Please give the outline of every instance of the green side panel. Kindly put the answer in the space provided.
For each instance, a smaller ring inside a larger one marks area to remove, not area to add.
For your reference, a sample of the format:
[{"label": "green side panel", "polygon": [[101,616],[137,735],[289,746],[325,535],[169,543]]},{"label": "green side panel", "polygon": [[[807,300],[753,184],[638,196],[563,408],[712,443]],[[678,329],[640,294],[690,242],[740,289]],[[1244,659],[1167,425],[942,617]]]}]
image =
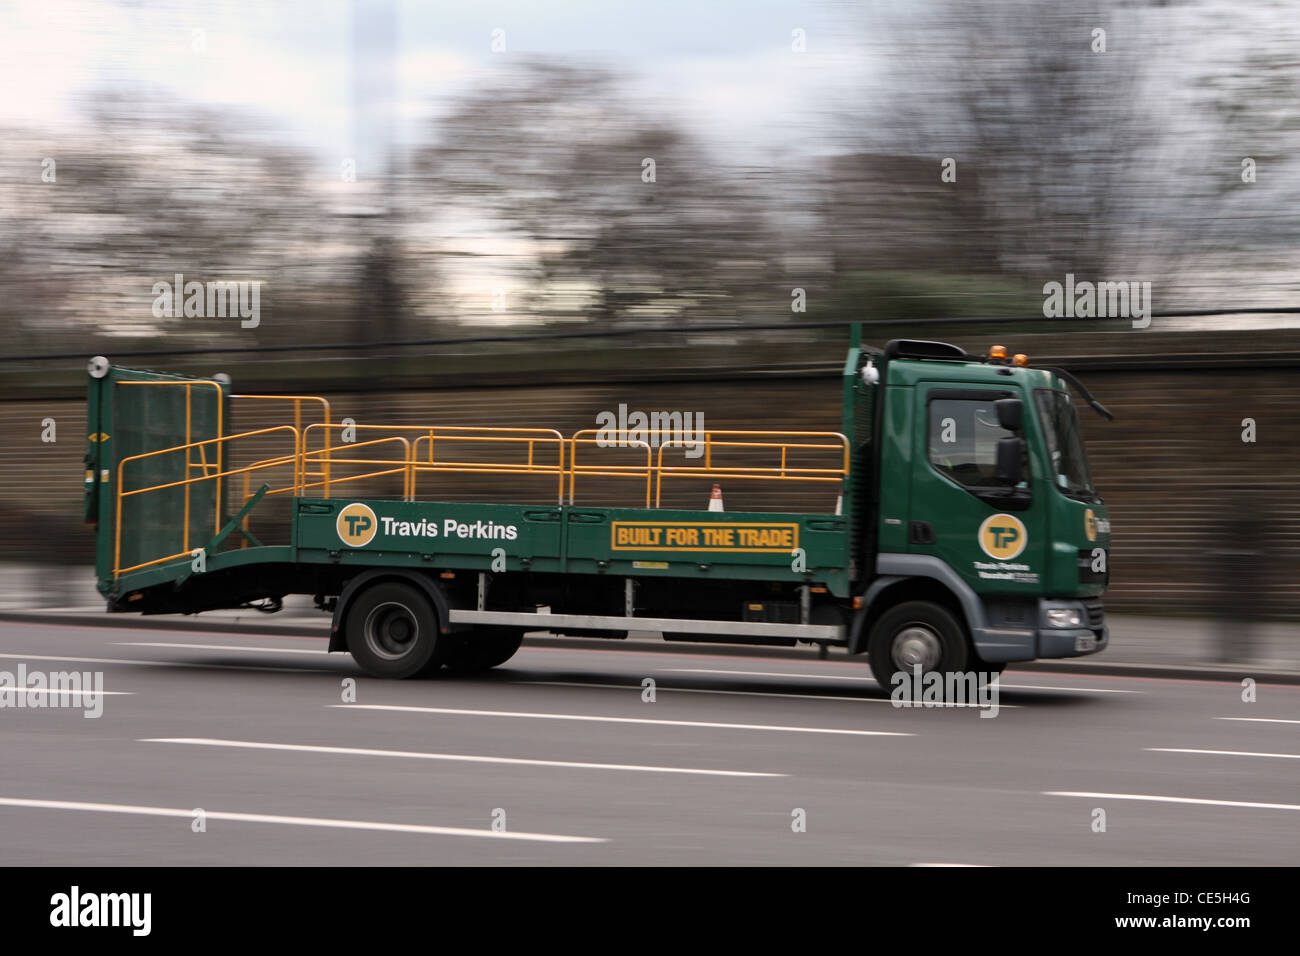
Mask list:
[{"label": "green side panel", "polygon": [[759,512],[753,513],[569,507],[566,511],[566,553],[568,570],[577,573],[608,573],[620,575],[645,575],[826,583],[835,594],[846,597],[849,550],[848,519],[842,516]]},{"label": "green side panel", "polygon": [[[117,488],[120,473],[124,493],[219,472],[223,462],[220,445],[166,453],[118,465],[132,456],[219,437],[219,423],[226,410],[228,391],[209,382],[158,373],[114,367],[97,384],[100,426],[108,437],[99,441],[100,484],[98,569],[102,590],[111,585],[116,552]],[[220,524],[222,481],[212,480],[125,496],[121,500],[120,568],[127,568],[207,544]],[[129,382],[187,382],[201,382],[193,387],[122,384]]]},{"label": "green side panel", "polygon": [[[838,596],[848,595],[848,518],[831,515],[680,511],[644,509],[590,508],[346,499],[296,499],[294,539],[299,560],[367,566],[417,566],[490,570],[494,559],[505,561],[505,569],[638,576],[694,577],[824,583]],[[796,570],[795,548],[803,549],[803,570]]]},{"label": "green side panel", "polygon": [[562,571],[562,509],[556,506],[535,506],[378,500],[298,498],[295,504],[294,539],[301,560],[362,565],[420,565],[491,570],[494,558],[505,562],[504,570]]}]

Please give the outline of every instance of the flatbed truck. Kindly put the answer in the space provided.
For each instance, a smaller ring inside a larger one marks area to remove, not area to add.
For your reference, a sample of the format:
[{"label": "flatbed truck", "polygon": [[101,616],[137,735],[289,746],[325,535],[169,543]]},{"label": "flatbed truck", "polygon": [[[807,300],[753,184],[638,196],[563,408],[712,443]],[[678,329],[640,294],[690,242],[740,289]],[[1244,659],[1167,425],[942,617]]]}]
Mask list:
[{"label": "flatbed truck", "polygon": [[[1070,386],[1100,415],[1111,416],[1066,370],[1035,367],[998,345],[981,357],[940,342],[892,340],[882,349],[865,346],[855,324],[841,375],[842,421],[840,431],[703,430],[688,457],[681,441],[649,441],[646,433],[426,424],[381,425],[334,419],[329,402],[316,396],[236,394],[227,376],[204,379],[119,367],[100,355],[89,361],[85,518],[96,525],[96,575],[109,612],[192,614],[222,608],[278,610],[286,594],[310,595],[332,617],[329,651],[348,651],[370,676],[406,678],[439,670],[476,671],[507,662],[528,631],[621,639],[631,632],[659,632],[666,640],[838,647],[866,656],[875,678],[887,689],[899,673],[999,673],[1008,663],[1097,653],[1109,640],[1101,598],[1109,579],[1110,518],[1092,484]],[[662,506],[666,488],[732,486],[815,489],[825,503],[816,510],[748,511],[684,510]],[[533,504],[442,500],[439,489],[453,478],[528,484]],[[231,432],[232,407],[283,408],[283,425]],[[625,505],[583,503],[596,484],[628,489]]]}]

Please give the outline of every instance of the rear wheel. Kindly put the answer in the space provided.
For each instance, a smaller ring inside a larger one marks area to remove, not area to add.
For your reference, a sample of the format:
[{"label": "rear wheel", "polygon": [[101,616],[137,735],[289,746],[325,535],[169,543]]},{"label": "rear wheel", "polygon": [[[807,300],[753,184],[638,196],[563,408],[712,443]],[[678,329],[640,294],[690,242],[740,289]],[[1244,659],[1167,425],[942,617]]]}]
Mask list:
[{"label": "rear wheel", "polygon": [[447,663],[449,669],[458,672],[467,673],[486,670],[506,662],[515,654],[521,645],[524,631],[518,628],[486,626],[475,628],[471,633],[465,634],[448,650]]},{"label": "rear wheel", "polygon": [[403,679],[436,669],[441,665],[437,615],[430,599],[415,586],[399,582],[383,582],[370,587],[355,598],[347,612],[344,625],[347,644],[350,653],[365,672],[376,677]]},{"label": "rear wheel", "polygon": [[969,657],[969,651],[963,627],[950,611],[939,605],[922,601],[909,601],[887,611],[875,623],[868,642],[869,663],[875,678],[884,690],[891,691],[900,684],[895,675],[902,672],[912,678],[918,665],[923,675],[932,672],[944,674],[965,671]]}]

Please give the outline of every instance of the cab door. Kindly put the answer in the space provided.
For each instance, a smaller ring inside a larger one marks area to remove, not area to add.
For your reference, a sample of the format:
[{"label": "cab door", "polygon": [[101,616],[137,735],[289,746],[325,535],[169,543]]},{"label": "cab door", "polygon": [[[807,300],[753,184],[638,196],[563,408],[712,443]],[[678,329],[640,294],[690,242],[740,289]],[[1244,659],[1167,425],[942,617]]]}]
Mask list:
[{"label": "cab door", "polygon": [[1022,457],[1023,481],[1013,489],[997,477],[997,449],[1000,438],[1025,437],[1032,411],[1026,402],[1024,417],[1026,425],[1018,435],[1001,428],[994,403],[1001,398],[1024,398],[1018,388],[921,382],[915,390],[911,494],[908,534],[908,552],[938,556],[971,585],[976,592],[1031,596],[1040,593],[1046,570],[1047,540],[1046,503],[1033,498],[1032,454]]}]

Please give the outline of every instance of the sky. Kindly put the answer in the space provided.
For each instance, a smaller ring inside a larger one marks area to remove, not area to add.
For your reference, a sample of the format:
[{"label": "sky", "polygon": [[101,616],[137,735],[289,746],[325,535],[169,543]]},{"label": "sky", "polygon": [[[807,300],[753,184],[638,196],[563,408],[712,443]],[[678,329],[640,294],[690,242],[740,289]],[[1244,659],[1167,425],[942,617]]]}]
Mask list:
[{"label": "sky", "polygon": [[[0,63],[0,122],[54,131],[83,123],[89,93],[108,86],[210,106],[235,107],[298,146],[329,159],[353,153],[356,115],[366,131],[383,111],[370,91],[384,88],[353,72],[355,48],[385,63],[384,17],[395,23],[394,132],[398,142],[409,142],[466,87],[482,84],[527,56],[613,67],[630,76],[632,92],[675,114],[680,121],[733,153],[787,146],[793,134],[806,141],[821,103],[865,69],[847,33],[854,13],[822,0],[660,0],[636,2],[625,0],[474,0],[321,0],[314,2],[95,0],[0,0],[0,31],[6,53]],[[792,52],[794,30],[804,30],[806,53]],[[492,51],[495,30],[504,30],[504,52]],[[355,109],[357,89],[371,106]]]},{"label": "sky", "polygon": [[[729,162],[739,165],[834,152],[847,121],[837,108],[889,96],[878,82],[888,58],[907,55],[889,44],[890,35],[929,38],[919,27],[890,32],[897,22],[933,11],[930,0],[353,0],[0,0],[0,127],[18,126],[49,135],[94,133],[87,114],[95,94],[104,90],[228,112],[231,119],[316,158],[324,179],[338,185],[339,160],[355,157],[360,179],[381,163],[386,113],[392,108],[392,139],[399,145],[428,140],[428,125],[465,91],[490,85],[524,59],[609,67],[628,77],[628,90],[638,102],[663,111]],[[1193,93],[1195,76],[1239,66],[1252,48],[1294,44],[1297,24],[1284,0],[1173,0],[1157,14],[1164,25],[1183,24],[1165,38],[1174,47],[1162,52],[1164,118],[1177,142],[1194,140],[1208,119],[1176,97]],[[1276,294],[1260,280],[1233,289],[1233,301]],[[1126,36],[1118,27],[1131,6],[1121,2],[1111,14],[1112,42],[1122,49]],[[1226,156],[1250,155],[1256,143],[1220,143]],[[795,30],[803,31],[805,53],[791,49]],[[1266,168],[1267,174],[1289,176],[1290,169]]]}]

